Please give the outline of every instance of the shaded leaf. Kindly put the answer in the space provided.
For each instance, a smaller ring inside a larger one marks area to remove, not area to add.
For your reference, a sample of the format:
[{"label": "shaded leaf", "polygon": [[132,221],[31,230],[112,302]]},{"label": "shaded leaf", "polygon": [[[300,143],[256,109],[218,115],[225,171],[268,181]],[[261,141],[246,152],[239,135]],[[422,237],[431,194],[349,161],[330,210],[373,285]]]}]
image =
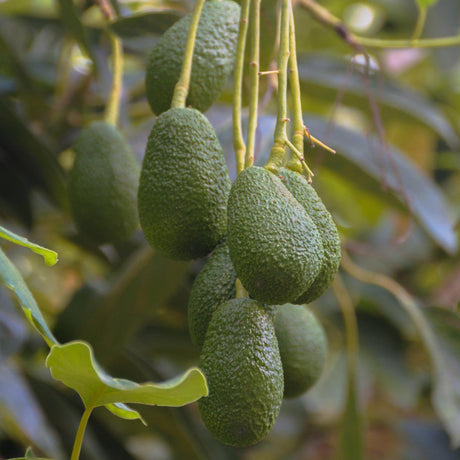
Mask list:
[{"label": "shaded leaf", "polygon": [[0,429],[14,439],[30,444],[44,452],[46,454],[54,457],[63,458],[63,453],[58,439],[55,433],[48,424],[41,409],[29,387],[23,378],[10,364],[0,362]]},{"label": "shaded leaf", "polygon": [[90,46],[86,31],[81,21],[80,20],[79,13],[72,0],[58,0],[60,17],[62,22],[66,29],[78,43],[80,47],[94,63],[95,66],[97,64]]},{"label": "shaded leaf", "polygon": [[[139,384],[129,380],[114,378],[105,373],[95,360],[91,347],[87,343],[76,341],[61,345],[53,345],[46,361],[53,377],[76,391],[82,399],[85,407],[96,407],[116,403],[132,403],[176,407],[190,403],[209,393],[204,375],[198,368],[192,368],[180,376],[162,383],[147,383]],[[118,410],[123,409],[118,406]]]},{"label": "shaded leaf", "polygon": [[369,104],[366,92],[369,88],[385,116],[385,110],[390,110],[389,115],[401,117],[403,115],[409,116],[412,120],[417,120],[436,132],[453,148],[458,148],[460,141],[449,120],[432,100],[419,93],[396,82],[380,76],[371,75],[364,77],[362,73],[358,71],[350,73],[348,69],[348,62],[342,59],[327,58],[323,56],[313,55],[299,56],[299,72],[303,91],[309,96],[325,98],[334,101],[339,90],[344,92],[343,103],[369,109]]},{"label": "shaded leaf", "polygon": [[28,239],[20,236],[12,232],[1,226],[0,227],[0,237],[12,242],[18,245],[26,247],[30,249],[34,252],[40,255],[44,258],[46,265],[51,266],[57,263],[58,259],[57,257],[58,255],[56,252],[38,245],[29,241]]},{"label": "shaded leaf", "polygon": [[[374,179],[385,183],[390,190],[407,206],[406,200],[409,204],[409,210],[417,219],[430,236],[444,249],[449,253],[453,254],[457,251],[458,243],[453,220],[447,202],[438,186],[429,178],[423,175],[421,171],[397,149],[390,146],[384,147],[374,138],[368,138],[358,132],[338,126],[334,126],[330,129],[327,121],[314,117],[305,117],[305,122],[311,132],[337,151],[337,153],[347,159]],[[328,154],[322,158],[325,165],[333,169],[337,166],[335,157]],[[344,173],[343,169],[339,167],[340,173]]]},{"label": "shaded leaf", "polygon": [[417,3],[420,7],[424,9],[438,2],[438,0],[416,0]]},{"label": "shaded leaf", "polygon": [[52,17],[56,17],[55,0],[3,0],[0,4],[0,14],[5,15],[22,15],[20,16],[30,15],[36,17],[44,17],[48,18]]},{"label": "shaded leaf", "polygon": [[158,11],[131,15],[131,16],[120,18],[113,22],[110,26],[115,33],[121,37],[125,38],[142,37],[151,34],[161,35],[173,24],[182,17],[184,16],[184,12],[177,10],[160,10]]},{"label": "shaded leaf", "polygon": [[57,342],[57,341],[47,325],[39,308],[32,294],[28,288],[21,275],[14,265],[7,257],[0,247],[0,279],[5,286],[13,291],[16,295],[30,324],[40,333],[49,346]]}]

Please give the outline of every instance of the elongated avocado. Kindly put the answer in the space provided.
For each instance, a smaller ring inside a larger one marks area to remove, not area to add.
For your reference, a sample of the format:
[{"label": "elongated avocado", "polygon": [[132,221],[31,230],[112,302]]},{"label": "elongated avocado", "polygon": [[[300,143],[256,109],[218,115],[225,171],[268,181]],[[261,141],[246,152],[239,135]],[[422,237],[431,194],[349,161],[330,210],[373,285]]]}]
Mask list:
[{"label": "elongated avocado", "polygon": [[304,304],[309,303],[321,296],[328,288],[332,282],[339,268],[341,257],[341,252],[340,239],[337,228],[331,215],[314,189],[303,176],[298,173],[285,168],[281,168],[279,175],[283,183],[295,198],[305,209],[316,225],[320,233],[324,251],[322,266],[318,275],[312,285],[293,303]]},{"label": "elongated avocado", "polygon": [[233,299],[221,305],[214,314],[208,328],[200,360],[200,366],[206,377],[209,388],[209,396],[199,399],[199,409],[204,422],[209,430],[217,439],[226,444],[240,447],[254,444],[262,440],[271,429],[279,412],[283,396],[283,375],[281,361],[273,323],[273,314],[256,301],[248,299]]},{"label": "elongated avocado", "polygon": [[162,114],[152,128],[147,144],[140,177],[138,196],[138,203],[140,222],[146,238],[151,245],[172,259],[187,260],[206,256],[224,238],[227,222],[226,209],[228,196],[231,185],[222,150],[212,126],[203,114],[195,109],[183,108],[173,108]]},{"label": "elongated avocado", "polygon": [[[203,7],[196,36],[190,85],[186,105],[204,112],[217,100],[225,86],[234,64],[235,53],[240,13],[240,6],[232,0],[212,0],[206,2]],[[158,115],[170,108],[175,85],[180,75],[191,15],[189,14],[177,22],[167,30],[151,52],[146,71],[146,95],[153,112]]]},{"label": "elongated avocado", "polygon": [[136,228],[138,224],[137,206],[136,202],[139,173],[139,166],[126,140],[117,128],[103,121],[95,121],[81,131],[73,148],[75,155],[75,162],[69,177],[69,197],[73,216],[80,232],[99,244],[119,241],[128,238]]},{"label": "elongated avocado", "polygon": [[229,255],[227,243],[223,243],[214,250],[214,251],[195,279],[190,294],[188,305],[188,321],[191,338],[193,343],[201,348],[203,344],[208,326],[214,312],[219,305],[235,297],[235,290],[236,274]]},{"label": "elongated avocado", "polygon": [[315,384],[321,375],[325,365],[327,354],[327,339],[321,324],[310,310],[304,305],[285,304],[278,307],[275,316],[275,330],[278,342],[283,367],[284,381],[284,398],[290,398],[297,397],[305,392]]},{"label": "elongated avocado", "polygon": [[323,249],[320,235],[315,225],[304,209],[285,187],[279,178],[264,168],[250,167],[240,173],[232,186],[228,203],[228,235],[227,240],[232,261],[238,277],[252,298],[271,304],[281,304],[294,301],[312,284],[320,270],[323,256]]}]

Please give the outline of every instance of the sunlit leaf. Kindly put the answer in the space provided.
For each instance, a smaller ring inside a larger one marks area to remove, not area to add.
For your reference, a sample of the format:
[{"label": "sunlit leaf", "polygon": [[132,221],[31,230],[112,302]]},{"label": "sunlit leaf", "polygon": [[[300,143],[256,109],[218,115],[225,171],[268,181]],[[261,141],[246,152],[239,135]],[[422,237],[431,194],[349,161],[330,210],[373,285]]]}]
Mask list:
[{"label": "sunlit leaf", "polygon": [[139,384],[129,380],[114,378],[108,375],[98,364],[93,355],[92,349],[86,342],[76,341],[65,344],[52,346],[46,361],[53,377],[76,391],[82,399],[85,407],[96,407],[116,403],[132,403],[176,407],[190,403],[208,394],[205,377],[198,368],[192,368],[179,377],[160,383],[147,383]]},{"label": "sunlit leaf", "polygon": [[22,307],[27,319],[31,324],[42,336],[49,346],[57,342],[57,341],[48,326],[32,294],[28,288],[21,275],[14,265],[0,248],[0,280],[4,285],[15,293]]},{"label": "sunlit leaf", "polygon": [[428,7],[438,2],[438,0],[416,0],[417,4],[423,9]]},{"label": "sunlit leaf", "polygon": [[62,448],[56,434],[48,423],[40,407],[26,381],[21,375],[9,362],[0,362],[0,430],[12,438],[25,443],[32,445],[43,452],[47,455],[63,458]]},{"label": "sunlit leaf", "polygon": [[30,249],[34,252],[43,256],[45,262],[47,266],[52,266],[57,263],[58,259],[58,255],[56,252],[38,245],[29,241],[28,239],[20,236],[12,232],[1,226],[0,227],[0,237],[12,242],[18,245],[26,247]]},{"label": "sunlit leaf", "polygon": [[55,0],[3,0],[0,4],[0,14],[5,15],[18,15],[25,16],[29,15],[37,17],[44,17],[48,18],[56,16]]}]

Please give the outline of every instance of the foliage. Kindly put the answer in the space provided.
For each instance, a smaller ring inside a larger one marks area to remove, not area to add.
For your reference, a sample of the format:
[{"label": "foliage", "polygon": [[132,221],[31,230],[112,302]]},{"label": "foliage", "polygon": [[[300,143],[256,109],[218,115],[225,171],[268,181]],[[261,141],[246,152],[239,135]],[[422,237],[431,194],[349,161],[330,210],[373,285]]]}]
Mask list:
[{"label": "foliage", "polygon": [[[195,407],[176,408],[143,406],[139,410],[147,425],[122,420],[105,410],[97,410],[89,421],[81,455],[82,460],[173,458],[246,459],[333,458],[457,459],[460,434],[459,376],[460,348],[458,221],[460,214],[460,87],[459,82],[460,50],[458,46],[422,48],[423,41],[458,36],[460,5],[457,0],[386,2],[322,1],[329,14],[323,23],[305,6],[314,2],[299,0],[295,9],[299,70],[305,122],[311,134],[337,151],[335,156],[305,140],[306,158],[315,175],[313,184],[338,224],[346,256],[340,275],[357,321],[359,350],[355,350],[357,367],[350,366],[350,336],[354,335],[337,285],[312,304],[327,331],[330,349],[326,373],[311,391],[298,400],[284,402],[274,430],[266,440],[253,448],[235,450],[221,446],[204,430]],[[192,8],[188,1],[108,1],[119,15],[108,24],[97,3],[92,1],[6,0],[0,3],[0,277],[7,289],[0,288],[0,457],[69,459],[83,406],[77,397],[52,378],[44,364],[46,359],[52,375],[79,392],[87,407],[115,403],[157,403],[157,391],[179,391],[180,400],[165,399],[163,404],[174,405],[194,400],[207,392],[199,370],[184,371],[198,364],[198,352],[188,337],[186,307],[191,284],[203,262],[175,262],[149,250],[139,229],[127,242],[96,247],[74,228],[67,201],[66,181],[74,157],[69,149],[82,127],[101,117],[111,90],[109,30],[123,40],[125,69],[120,126],[140,162],[154,117],[144,96],[143,81],[148,54],[162,33]],[[273,74],[260,78],[261,99],[255,156],[255,164],[264,165],[272,143],[275,119]],[[233,179],[235,175],[229,84],[219,103],[205,113],[217,131]],[[274,2],[262,2],[262,70],[267,70],[273,57],[277,16]],[[110,411],[127,418],[141,417],[137,409],[108,405]],[[352,40],[336,34],[334,18],[342,18]],[[100,388],[107,397],[89,403],[88,388]],[[391,49],[389,40],[406,40],[407,49]],[[179,374],[182,378],[157,386],[133,383],[174,379]],[[52,268],[14,242],[43,255]],[[71,374],[81,365],[83,380],[76,383]],[[244,81],[243,106],[248,103],[249,78]],[[367,69],[360,45],[369,53],[371,66]]]}]

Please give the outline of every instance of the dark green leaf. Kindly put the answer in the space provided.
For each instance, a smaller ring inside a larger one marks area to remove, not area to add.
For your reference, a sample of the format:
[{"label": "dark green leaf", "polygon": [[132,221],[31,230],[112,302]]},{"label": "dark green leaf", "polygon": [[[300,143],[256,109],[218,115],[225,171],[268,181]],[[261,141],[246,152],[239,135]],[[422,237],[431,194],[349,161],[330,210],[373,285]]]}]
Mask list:
[{"label": "dark green leaf", "polygon": [[[53,345],[48,356],[46,363],[50,370],[53,377],[78,392],[86,407],[92,408],[109,404],[120,403],[131,403],[175,407],[188,404],[208,394],[208,390],[204,376],[198,368],[192,368],[177,378],[159,384],[149,383],[138,384],[129,380],[114,378],[105,373],[95,360],[92,349],[87,343],[77,341],[61,345]],[[124,408],[118,405],[116,411],[111,405],[110,410],[117,415]]]},{"label": "dark green leaf", "polygon": [[161,35],[173,24],[185,14],[178,10],[160,10],[158,11],[132,15],[127,17],[120,18],[113,22],[111,25],[112,30],[119,36],[124,38],[143,37],[146,35],[152,34]]},{"label": "dark green leaf", "polygon": [[27,319],[31,324],[42,336],[49,346],[57,342],[45,321],[33,296],[24,281],[20,273],[7,257],[0,247],[0,279],[3,284],[15,293],[22,307]]},{"label": "dark green leaf", "polygon": [[[423,175],[414,164],[407,159],[396,149],[390,146],[383,146],[374,138],[369,138],[359,133],[343,127],[334,126],[330,129],[327,121],[314,117],[305,117],[305,122],[311,133],[325,142],[350,162],[374,179],[386,185],[405,204],[427,232],[440,246],[450,253],[455,253],[458,246],[457,236],[454,230],[454,222],[447,202],[438,186],[429,178]],[[335,157],[327,153],[323,157],[324,165],[335,170]],[[339,173],[346,174],[340,167]],[[353,180],[358,180],[355,176]]]},{"label": "dark green leaf", "polygon": [[346,60],[327,58],[323,56],[307,55],[309,56],[299,56],[299,68],[302,90],[310,97],[319,97],[334,101],[337,97],[339,91],[344,91],[343,104],[369,109],[370,105],[366,91],[371,91],[376,101],[381,107],[382,115],[385,115],[385,110],[389,110],[388,115],[393,116],[407,116],[422,123],[439,134],[453,148],[458,148],[460,141],[449,120],[442,112],[435,103],[421,94],[394,81],[376,75],[364,76],[360,70],[350,73]]},{"label": "dark green leaf", "polygon": [[80,15],[72,0],[58,0],[60,17],[63,24],[72,37],[76,40],[80,47],[94,63],[96,66],[96,61],[89,43],[88,37],[85,29],[80,19]]}]

